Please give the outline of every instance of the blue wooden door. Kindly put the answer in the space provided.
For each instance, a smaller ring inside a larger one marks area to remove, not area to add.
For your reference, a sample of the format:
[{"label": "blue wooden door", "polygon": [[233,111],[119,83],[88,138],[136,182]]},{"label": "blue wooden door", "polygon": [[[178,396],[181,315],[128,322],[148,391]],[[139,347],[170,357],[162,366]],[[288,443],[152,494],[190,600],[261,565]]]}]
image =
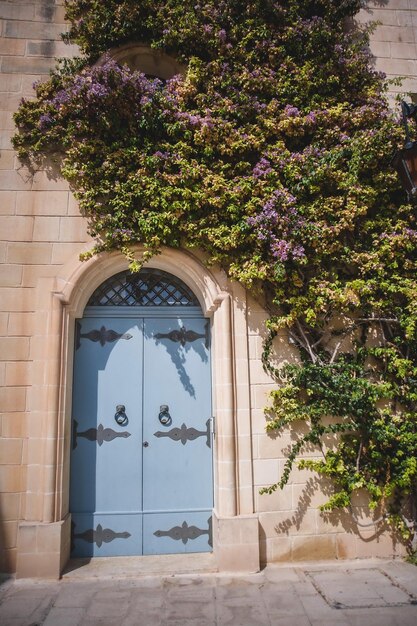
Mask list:
[{"label": "blue wooden door", "polygon": [[210,551],[211,547],[211,512],[213,503],[212,486],[211,393],[208,322],[200,316],[183,317],[156,315],[119,317],[107,311],[106,315],[85,317],[77,323],[74,369],[70,508],[72,515],[72,556],[108,556]]}]

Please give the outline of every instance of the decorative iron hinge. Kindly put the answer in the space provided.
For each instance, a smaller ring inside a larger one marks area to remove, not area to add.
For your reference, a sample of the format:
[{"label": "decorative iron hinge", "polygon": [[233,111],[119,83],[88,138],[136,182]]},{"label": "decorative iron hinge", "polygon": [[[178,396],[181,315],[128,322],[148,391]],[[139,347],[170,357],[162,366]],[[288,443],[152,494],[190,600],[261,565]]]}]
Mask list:
[{"label": "decorative iron hinge", "polygon": [[87,430],[82,432],[78,432],[78,423],[74,418],[73,423],[73,440],[72,447],[74,450],[77,446],[77,438],[80,437],[87,439],[91,441],[96,441],[100,447],[104,442],[109,442],[117,438],[126,438],[131,436],[131,433],[127,432],[128,431],[117,432],[110,428],[104,428],[102,424],[99,424],[97,428],[91,428]]},{"label": "decorative iron hinge", "polygon": [[164,437],[168,437],[175,441],[181,441],[182,444],[185,445],[187,441],[192,441],[202,436],[206,437],[206,445],[211,449],[211,419],[208,419],[206,423],[206,431],[200,431],[194,428],[190,427],[188,428],[184,422],[179,429],[177,426],[169,431],[158,431],[153,434],[159,438]]},{"label": "decorative iron hinge", "polygon": [[207,520],[208,524],[208,529],[201,529],[193,525],[189,526],[185,520],[181,526],[175,526],[168,530],[158,530],[153,533],[155,537],[169,537],[175,541],[181,540],[185,545],[190,540],[194,540],[203,535],[208,535],[208,543],[212,548],[212,516]]},{"label": "decorative iron hinge", "polygon": [[209,321],[205,325],[205,330],[204,334],[198,333],[192,330],[188,330],[183,326],[179,329],[175,329],[167,333],[158,333],[153,336],[157,339],[161,339],[166,338],[174,342],[180,343],[181,346],[185,346],[187,342],[193,342],[200,338],[205,339],[205,346],[208,350],[209,346]]},{"label": "decorative iron hinge", "polygon": [[105,346],[106,342],[113,342],[119,339],[123,339],[128,340],[134,336],[128,333],[119,333],[111,329],[106,329],[105,325],[98,329],[94,329],[86,333],[81,333],[81,323],[77,321],[76,324],[76,339],[75,341],[77,350],[81,345],[81,339],[84,338],[94,342],[98,342],[101,346]]},{"label": "decorative iron hinge", "polygon": [[74,539],[80,539],[89,543],[95,543],[99,549],[103,543],[109,543],[116,539],[128,539],[131,535],[128,531],[120,532],[116,532],[108,528],[103,528],[99,523],[95,529],[89,529],[81,533],[75,533],[75,528],[76,524],[72,522],[71,534],[72,536],[72,551],[74,548]]}]

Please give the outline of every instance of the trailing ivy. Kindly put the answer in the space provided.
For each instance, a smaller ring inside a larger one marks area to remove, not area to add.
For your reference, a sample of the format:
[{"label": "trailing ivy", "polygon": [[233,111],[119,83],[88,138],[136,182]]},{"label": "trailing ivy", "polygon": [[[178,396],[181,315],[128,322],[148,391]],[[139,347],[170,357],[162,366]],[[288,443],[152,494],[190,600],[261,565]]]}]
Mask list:
[{"label": "trailing ivy", "polygon": [[[44,157],[57,159],[62,175],[70,182],[96,242],[91,254],[114,249],[123,250],[135,270],[164,246],[204,249],[209,263],[217,263],[256,294],[264,293],[270,316],[263,363],[280,384],[272,396],[270,429],[295,428],[299,419],[307,423],[307,433],[293,446],[284,474],[269,490],[285,485],[298,454],[311,443],[322,449],[322,460],[303,460],[300,464],[333,479],[336,491],[324,508],[347,507],[358,488],[369,491],[372,506],[380,505],[411,542],[413,529],[404,522],[409,498],[415,502],[417,469],[416,452],[417,348],[416,215],[400,188],[389,162],[404,138],[400,123],[387,104],[385,78],[372,68],[367,33],[347,23],[360,7],[360,0],[196,0],[66,0],[66,11],[72,27],[67,38],[80,46],[81,58],[58,65],[47,82],[36,85],[36,99],[23,101],[15,117],[19,132],[13,140],[20,156],[37,167]],[[164,81],[118,65],[109,55],[98,65],[95,61],[111,48],[135,40],[177,57],[187,68],[186,73]],[[299,365],[272,366],[273,337],[284,328],[302,356]],[[134,249],[139,242],[146,249],[142,258],[135,258]],[[324,443],[336,434],[330,447]]]}]

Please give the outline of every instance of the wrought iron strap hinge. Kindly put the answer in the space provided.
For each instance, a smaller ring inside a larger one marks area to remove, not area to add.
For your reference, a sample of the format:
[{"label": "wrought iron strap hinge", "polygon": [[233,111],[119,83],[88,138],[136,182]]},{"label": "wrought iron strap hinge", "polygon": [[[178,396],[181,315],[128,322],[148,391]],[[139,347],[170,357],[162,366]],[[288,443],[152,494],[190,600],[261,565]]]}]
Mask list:
[{"label": "wrought iron strap hinge", "polygon": [[81,339],[84,338],[96,343],[98,342],[101,346],[105,346],[109,342],[114,342],[119,339],[123,339],[128,340],[132,338],[132,335],[128,333],[119,333],[111,329],[106,329],[105,325],[98,329],[94,329],[86,333],[81,333],[81,323],[77,321],[76,324],[76,337],[75,341],[77,350],[81,345]]},{"label": "wrought iron strap hinge", "polygon": [[180,343],[181,346],[185,346],[187,342],[193,342],[200,338],[205,340],[205,346],[208,350],[209,346],[209,321],[205,325],[205,330],[204,334],[191,330],[187,330],[184,325],[179,329],[174,329],[167,333],[158,333],[154,335],[156,339],[162,339],[166,338],[173,342]]},{"label": "wrought iron strap hinge", "polygon": [[74,450],[77,446],[77,438],[80,437],[87,439],[90,441],[96,441],[100,447],[105,442],[109,442],[117,438],[126,438],[132,436],[128,431],[117,432],[110,428],[104,428],[102,424],[99,424],[97,428],[91,428],[82,432],[78,432],[78,423],[74,418],[73,423],[73,438],[72,447]]},{"label": "wrought iron strap hinge", "polygon": [[206,437],[206,444],[210,449],[211,445],[211,419],[208,419],[206,423],[206,431],[200,431],[192,427],[187,427],[185,423],[182,424],[180,428],[176,427],[168,431],[158,431],[153,434],[159,438],[164,437],[168,437],[175,441],[181,441],[182,444],[185,445],[187,441],[192,441],[200,437]]},{"label": "wrought iron strap hinge", "polygon": [[201,529],[193,525],[189,526],[185,520],[181,526],[175,526],[168,530],[158,530],[153,533],[156,537],[168,537],[176,541],[181,540],[184,545],[190,540],[194,540],[203,535],[208,535],[208,543],[212,548],[212,516],[207,521],[208,525],[208,529]]}]

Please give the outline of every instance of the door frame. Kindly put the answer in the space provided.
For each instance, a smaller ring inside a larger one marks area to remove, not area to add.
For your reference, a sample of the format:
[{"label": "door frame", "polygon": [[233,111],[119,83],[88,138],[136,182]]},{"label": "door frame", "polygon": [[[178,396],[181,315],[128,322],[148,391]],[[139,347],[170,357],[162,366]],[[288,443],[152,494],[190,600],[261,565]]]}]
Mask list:
[{"label": "door frame", "polygon": [[[97,255],[84,263],[76,257],[59,269],[57,277],[40,279],[37,285],[37,306],[32,351],[35,376],[31,390],[31,421],[33,425],[28,442],[28,468],[25,501],[26,521],[20,524],[18,534],[17,576],[59,576],[68,559],[70,543],[69,488],[70,430],[74,333],[75,319],[81,317],[91,294],[104,280],[128,267],[127,259],[118,252]],[[214,551],[219,570],[256,571],[259,567],[259,537],[257,516],[254,512],[248,344],[246,291],[238,284],[230,281],[219,268],[207,268],[202,257],[187,251],[164,248],[161,254],[151,259],[148,266],[174,274],[191,288],[198,299],[204,316],[210,319],[212,343],[212,403],[216,424],[213,458],[214,490],[213,531]],[[34,533],[45,540],[29,541]],[[143,249],[139,246],[136,251],[140,255]]]}]

